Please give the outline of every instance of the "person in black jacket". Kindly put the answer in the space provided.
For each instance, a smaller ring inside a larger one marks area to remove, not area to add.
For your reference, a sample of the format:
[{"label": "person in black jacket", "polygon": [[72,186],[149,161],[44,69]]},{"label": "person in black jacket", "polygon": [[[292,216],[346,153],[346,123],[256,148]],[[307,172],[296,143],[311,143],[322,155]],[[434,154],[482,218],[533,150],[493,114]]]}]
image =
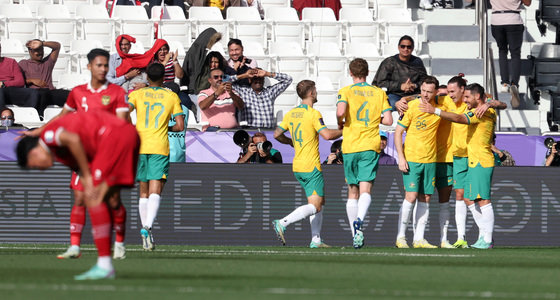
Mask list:
[{"label": "person in black jacket", "polygon": [[390,104],[396,111],[395,103],[403,97],[418,94],[420,93],[420,87],[422,80],[428,75],[422,61],[419,57],[412,55],[414,48],[414,41],[411,36],[405,35],[400,38],[398,45],[399,54],[387,58],[383,60],[377,71],[372,84],[386,90]]}]

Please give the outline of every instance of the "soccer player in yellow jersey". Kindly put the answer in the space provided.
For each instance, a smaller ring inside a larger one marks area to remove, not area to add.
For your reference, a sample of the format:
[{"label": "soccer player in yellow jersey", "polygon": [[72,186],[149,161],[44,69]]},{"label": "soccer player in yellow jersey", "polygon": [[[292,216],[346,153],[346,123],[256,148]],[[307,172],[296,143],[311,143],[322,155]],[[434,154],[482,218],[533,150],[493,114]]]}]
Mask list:
[{"label": "soccer player in yellow jersey", "polygon": [[[467,140],[468,162],[467,182],[468,188],[464,196],[465,202],[473,214],[476,223],[479,228],[481,235],[476,243],[470,247],[481,249],[488,249],[493,247],[493,241],[492,237],[494,224],[494,216],[493,209],[490,198],[492,177],[494,166],[493,154],[491,150],[492,141],[496,122],[496,111],[492,108],[488,109],[482,116],[476,116],[477,108],[485,105],[486,99],[486,95],[483,87],[475,83],[466,86],[464,93],[464,100],[468,105],[470,110],[463,114],[457,114],[443,111],[427,103],[421,105],[421,110],[425,112],[440,116],[442,118],[457,123],[468,124]],[[477,206],[474,201],[479,202]]]},{"label": "soccer player in yellow jersey", "polygon": [[[322,224],[322,208],[324,204],[324,183],[320,160],[318,134],[327,140],[338,139],[342,134],[342,130],[327,129],[323,121],[321,113],[313,108],[313,104],[317,102],[317,93],[314,81],[308,80],[300,81],[296,88],[298,96],[302,98],[302,104],[291,110],[286,114],[282,122],[274,132],[274,136],[279,142],[293,146],[295,150],[295,155],[293,161],[293,171],[296,178],[305,190],[308,200],[308,204],[300,206],[284,218],[273,221],[273,227],[280,241],[285,245],[285,238],[284,234],[287,226],[309,216],[312,236],[310,248],[329,247],[321,241],[320,233]],[[284,135],[285,131],[290,131],[291,139]]]},{"label": "soccer player in yellow jersey", "polygon": [[392,125],[391,107],[385,92],[379,88],[366,83],[366,78],[369,72],[367,63],[364,59],[356,58],[349,64],[349,71],[354,83],[339,90],[337,106],[337,117],[339,128],[343,130],[343,138],[342,147],[345,176],[348,187],[348,201],[346,206],[347,214],[353,235],[353,246],[357,249],[363,247],[363,222],[371,202],[371,191],[376,175],[380,150],[379,124]]},{"label": "soccer player in yellow jersey", "polygon": [[[403,178],[405,189],[405,198],[400,210],[396,246],[400,248],[409,248],[405,235],[411,213],[416,202],[415,226],[413,242],[413,248],[436,248],[436,246],[429,244],[424,237],[425,228],[429,217],[429,202],[434,190],[436,171],[436,133],[441,119],[436,116],[421,112],[418,106],[422,103],[429,103],[433,106],[437,106],[435,102],[438,80],[432,76],[428,76],[422,81],[420,97],[408,103],[408,109],[398,123],[395,132],[395,145],[399,159],[399,168],[403,173]],[[402,136],[406,129],[406,140],[403,149]]]},{"label": "soccer player in yellow jersey", "polygon": [[155,63],[147,67],[147,74],[149,86],[130,93],[128,101],[130,105],[130,111],[136,109],[137,120],[136,127],[141,139],[140,152],[137,171],[137,179],[140,183],[139,213],[143,227],[140,232],[143,242],[143,249],[151,251],[155,247],[151,230],[154,221],[157,215],[160,203],[160,197],[163,187],[168,175],[169,162],[168,122],[174,116],[177,123],[170,129],[177,132],[184,130],[184,113],[177,95],[169,90],[162,88],[165,70],[163,65]]}]

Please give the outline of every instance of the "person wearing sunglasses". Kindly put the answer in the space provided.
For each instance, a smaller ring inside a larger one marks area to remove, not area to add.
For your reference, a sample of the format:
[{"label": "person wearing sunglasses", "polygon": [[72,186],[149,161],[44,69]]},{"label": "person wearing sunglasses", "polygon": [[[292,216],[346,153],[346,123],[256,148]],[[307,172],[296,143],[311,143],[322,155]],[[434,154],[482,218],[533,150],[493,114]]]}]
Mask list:
[{"label": "person wearing sunglasses", "polygon": [[[38,39],[33,39],[26,43],[30,58],[19,61],[19,66],[23,73],[25,79],[25,83],[28,88],[36,89],[39,93],[39,101],[36,108],[40,116],[48,105],[53,105],[63,106],[65,103],[70,91],[62,89],[56,89],[52,82],[52,73],[58,57],[61,47],[60,43],[53,41],[42,41]],[[50,54],[45,57],[44,47],[51,48]]]},{"label": "person wearing sunglasses", "polygon": [[406,35],[399,38],[398,49],[399,53],[384,59],[380,65],[373,80],[372,84],[386,90],[389,102],[394,112],[396,109],[395,103],[403,97],[413,95],[419,94],[422,80],[427,76],[427,72],[421,59],[413,55],[414,45],[414,41],[411,36]]},{"label": "person wearing sunglasses", "polygon": [[198,96],[198,103],[201,110],[202,120],[203,122],[207,122],[210,124],[202,129],[205,131],[211,128],[215,129],[224,128],[234,128],[239,126],[236,117],[236,109],[242,109],[245,105],[244,101],[232,90],[232,82],[224,82],[224,73],[219,67],[211,70],[208,80],[210,84],[210,88],[201,91]]},{"label": "person wearing sunglasses", "polygon": [[23,127],[22,125],[14,123],[15,121],[14,112],[9,108],[6,107],[1,109],[0,114],[0,125],[3,127]]}]

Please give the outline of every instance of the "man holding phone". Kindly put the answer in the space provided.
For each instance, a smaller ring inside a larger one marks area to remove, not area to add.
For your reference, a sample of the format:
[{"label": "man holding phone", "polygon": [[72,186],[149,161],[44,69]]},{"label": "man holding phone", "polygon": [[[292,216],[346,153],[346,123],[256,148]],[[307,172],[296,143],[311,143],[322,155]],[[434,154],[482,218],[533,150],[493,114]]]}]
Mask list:
[{"label": "man holding phone", "polygon": [[[245,74],[248,70],[258,68],[257,61],[244,56],[243,51],[244,49],[241,40],[237,39],[231,39],[228,43],[228,53],[230,58],[228,60],[228,65],[235,70],[237,75]],[[235,83],[240,85],[249,86],[251,85],[247,79],[242,79]]]}]

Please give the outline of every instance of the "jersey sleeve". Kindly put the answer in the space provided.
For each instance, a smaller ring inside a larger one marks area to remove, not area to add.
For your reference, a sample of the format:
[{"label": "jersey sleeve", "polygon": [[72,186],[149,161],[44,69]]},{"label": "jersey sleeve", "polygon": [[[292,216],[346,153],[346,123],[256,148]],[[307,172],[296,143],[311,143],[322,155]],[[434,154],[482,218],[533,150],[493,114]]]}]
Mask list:
[{"label": "jersey sleeve", "polygon": [[380,89],[379,89],[381,93],[382,103],[382,114],[387,111],[391,111],[392,109],[392,108],[388,100],[388,96],[387,96],[386,92]]},{"label": "jersey sleeve", "polygon": [[75,99],[75,93],[76,95],[75,89],[72,89],[68,96],[64,105],[64,109],[65,108],[70,111],[76,111],[78,106],[76,105],[78,105]]},{"label": "jersey sleeve", "polygon": [[124,112],[122,111],[128,112],[129,110],[129,105],[126,100],[126,95],[125,91],[122,88],[118,87],[120,88],[116,89],[116,112]]},{"label": "jersey sleeve", "polygon": [[319,111],[314,111],[313,118],[312,123],[313,121],[313,128],[314,128],[316,132],[320,132],[322,130],[326,128],[322,115]]},{"label": "jersey sleeve", "polygon": [[349,89],[346,87],[341,89],[340,88],[337,99],[337,103],[342,102],[348,103],[347,89]]},{"label": "jersey sleeve", "polygon": [[61,145],[59,137],[60,135],[64,130],[63,126],[59,124],[56,122],[52,122],[52,123],[48,125],[42,133],[40,137],[40,139],[46,146],[51,147],[59,146]]},{"label": "jersey sleeve", "polygon": [[283,119],[279,125],[277,126],[280,128],[285,131],[289,130],[289,112],[286,114],[285,114]]},{"label": "jersey sleeve", "polygon": [[412,119],[413,118],[412,113],[411,105],[409,105],[408,109],[404,114],[402,118],[397,123],[397,125],[399,125],[405,128],[406,129],[409,127]]},{"label": "jersey sleeve", "polygon": [[466,112],[465,115],[467,118],[468,124],[475,124],[480,122],[480,119],[476,117],[475,109],[473,109],[471,110]]},{"label": "jersey sleeve", "polygon": [[128,104],[133,106],[133,109],[137,109],[137,96],[139,92],[140,91],[132,91],[128,96]]}]

